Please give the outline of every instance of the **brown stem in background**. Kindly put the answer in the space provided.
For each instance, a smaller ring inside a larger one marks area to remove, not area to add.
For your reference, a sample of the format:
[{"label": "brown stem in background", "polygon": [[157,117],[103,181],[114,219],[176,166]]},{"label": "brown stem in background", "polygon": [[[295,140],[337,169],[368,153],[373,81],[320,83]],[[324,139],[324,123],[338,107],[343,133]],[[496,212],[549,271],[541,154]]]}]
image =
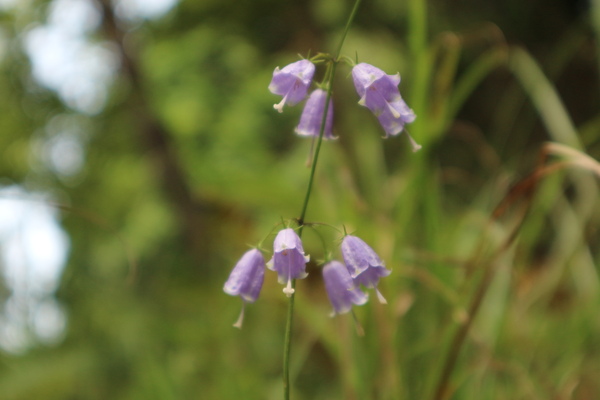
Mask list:
[{"label": "brown stem in background", "polygon": [[125,44],[126,40],[124,31],[120,28],[110,0],[98,0],[103,14],[103,20],[102,27],[106,36],[117,45],[123,75],[129,80],[132,88],[128,101],[137,129],[141,146],[150,156],[162,190],[177,216],[182,235],[186,240],[191,253],[198,257],[204,247],[200,241],[203,224],[202,213],[206,213],[206,206],[193,197],[193,192],[186,179],[184,170],[178,161],[171,139],[171,135],[164,126],[156,117],[148,103],[141,72],[134,54]]},{"label": "brown stem in background", "polygon": [[540,152],[538,165],[534,171],[511,188],[494,210],[490,218],[490,224],[506,214],[508,210],[520,200],[524,201],[517,224],[504,241],[484,266],[485,270],[468,309],[467,318],[457,330],[453,337],[434,393],[433,400],[447,400],[451,393],[449,386],[452,373],[455,367],[463,345],[477,313],[478,312],[499,264],[498,260],[501,256],[512,244],[516,238],[521,227],[525,220],[530,208],[537,187],[540,180],[551,173],[564,168],[571,164],[566,162],[559,162],[550,165],[546,165],[549,153],[549,146],[544,146]]}]

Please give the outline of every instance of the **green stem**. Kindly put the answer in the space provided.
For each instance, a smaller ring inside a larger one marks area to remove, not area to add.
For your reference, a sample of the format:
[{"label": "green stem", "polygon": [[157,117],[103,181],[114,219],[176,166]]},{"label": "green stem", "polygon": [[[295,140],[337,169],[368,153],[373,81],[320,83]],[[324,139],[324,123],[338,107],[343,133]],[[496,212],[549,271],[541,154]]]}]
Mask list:
[{"label": "green stem", "polygon": [[[294,304],[295,293],[292,293],[289,298],[288,307],[288,311],[286,321],[286,327],[284,341],[283,369],[283,376],[284,398],[286,400],[290,399],[289,367],[290,361],[291,340],[292,324],[293,320]],[[295,280],[292,280],[292,287],[295,291]]]},{"label": "green stem", "polygon": [[333,62],[333,65],[329,75],[328,74],[329,80],[327,86],[327,95],[323,117],[321,123],[320,131],[314,155],[306,194],[304,200],[301,213],[298,221],[299,223],[299,228],[298,235],[301,236],[304,222],[312,189],[316,168],[317,162],[325,127],[327,114],[332,91],[332,84],[336,69],[341,53],[342,48],[348,32],[362,0],[356,0],[345,27],[343,34],[336,52],[336,56]]},{"label": "green stem", "polygon": [[332,88],[332,82],[337,65],[337,61],[334,61],[331,68],[330,78],[327,84],[327,94],[323,116],[321,123],[319,135],[315,149],[311,167],[308,185],[301,212],[298,222],[299,226],[298,235],[301,237],[309,201],[312,190],[316,169],[318,159],[320,151],[326,123],[326,118],[332,93],[331,86]]},{"label": "green stem", "polygon": [[[345,27],[343,34],[336,52],[336,57],[332,61],[330,74],[328,74],[327,93],[319,134],[312,162],[307,189],[298,222],[299,225],[298,234],[301,237],[315,176],[316,168],[321,146],[325,128],[327,115],[332,92],[332,85],[341,51],[348,32],[359,7],[361,0],[356,0]],[[295,280],[292,280],[292,287],[294,291],[289,298],[284,341],[283,368],[283,378],[284,400],[290,400],[290,389],[289,370],[293,319],[295,292]]]},{"label": "green stem", "polygon": [[361,2],[361,0],[356,0],[356,1],[352,10],[349,16],[344,32],[337,49],[336,56],[336,60],[340,60],[339,59],[343,45],[350,27],[353,21],[358,9]]}]

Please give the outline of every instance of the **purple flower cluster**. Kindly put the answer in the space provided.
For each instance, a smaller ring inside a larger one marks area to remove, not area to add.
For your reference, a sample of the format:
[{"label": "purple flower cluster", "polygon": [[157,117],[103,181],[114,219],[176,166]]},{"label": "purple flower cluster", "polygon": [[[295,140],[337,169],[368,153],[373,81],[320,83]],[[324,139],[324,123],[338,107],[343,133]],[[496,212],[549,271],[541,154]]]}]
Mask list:
[{"label": "purple flower cluster", "polygon": [[305,270],[306,264],[309,260],[309,256],[305,255],[300,237],[296,233],[292,228],[280,230],[275,239],[273,256],[270,261],[266,264],[261,252],[257,249],[250,250],[243,255],[232,271],[223,288],[224,292],[230,295],[242,297],[243,305],[239,318],[233,326],[241,328],[243,320],[246,302],[252,303],[258,298],[264,279],[265,266],[278,273],[278,281],[283,284],[287,284],[283,291],[288,297],[294,293],[291,280],[304,278],[308,275]]},{"label": "purple flower cluster", "polygon": [[390,275],[391,271],[385,268],[384,264],[374,250],[358,237],[347,234],[342,241],[341,250],[345,265],[337,261],[332,261],[323,268],[323,275],[327,292],[334,309],[334,314],[340,314],[348,312],[353,304],[358,305],[364,304],[368,297],[359,287],[363,286],[375,290],[379,300],[383,304],[388,303],[377,288],[380,278]]},{"label": "purple flower cluster", "polygon": [[[270,261],[266,264],[261,252],[256,249],[248,250],[237,263],[225,284],[223,289],[227,294],[241,297],[243,301],[242,312],[234,326],[241,327],[243,319],[245,304],[254,302],[258,297],[263,283],[265,266],[278,273],[278,282],[286,285],[283,291],[289,298],[294,292],[292,281],[296,279],[302,279],[307,276],[306,267],[309,257],[304,252],[301,239],[292,228],[287,228],[280,231],[275,238],[273,248],[273,255]],[[367,303],[368,295],[360,289],[360,285],[375,290],[381,303],[387,303],[377,288],[378,283],[380,278],[388,275],[392,272],[386,269],[383,262],[370,246],[356,236],[348,235],[342,240],[341,251],[345,264],[335,260],[328,262],[323,268],[322,273],[327,294],[333,307],[333,315],[346,313],[355,305],[361,305]]]},{"label": "purple flower cluster", "polygon": [[[405,125],[414,121],[416,117],[414,113],[406,104],[399,93],[400,75],[388,75],[380,69],[369,64],[361,63],[353,66],[352,73],[355,88],[360,98],[359,104],[368,108],[377,118],[385,132],[385,137],[399,135],[404,129]],[[283,97],[280,103],[273,105],[281,113],[285,104],[294,105],[306,98],[315,70],[314,64],[308,60],[301,60],[288,65],[282,69],[276,68],[273,73],[273,77],[268,89],[273,93]],[[300,135],[318,137],[321,127],[328,95],[326,90],[318,88],[311,93],[304,108],[299,124],[295,130]],[[333,139],[333,105],[330,98],[327,108],[327,113],[323,139]],[[409,136],[414,152],[421,147]]]},{"label": "purple flower cluster", "polygon": [[[243,302],[242,312],[234,326],[241,327],[246,303],[251,303],[257,300],[263,284],[265,267],[278,273],[278,282],[285,285],[283,291],[289,298],[295,293],[294,280],[307,277],[306,266],[310,257],[304,253],[301,237],[291,228],[286,228],[278,232],[274,241],[272,257],[267,263],[259,249],[248,250],[237,263],[225,284],[223,289],[227,294],[240,297]],[[324,285],[335,315],[349,312],[353,305],[362,305],[368,301],[368,296],[361,288],[374,289],[380,302],[385,304],[386,300],[377,288],[380,279],[391,273],[374,250],[361,239],[352,235],[345,235],[341,244],[341,254],[344,262],[331,260],[325,264],[322,270]],[[318,87],[308,95],[315,71],[315,65],[309,60],[301,60],[280,68],[275,68],[268,90],[283,98],[273,107],[281,113],[285,105],[293,106],[308,97],[295,133],[302,136],[318,137],[322,133],[324,139],[334,139],[333,128],[333,103],[331,99],[331,88]],[[389,75],[380,69],[365,63],[353,65],[352,73],[353,82],[359,97],[359,104],[369,109],[379,121],[387,137],[398,135],[405,130],[405,125],[414,121],[416,116],[403,100],[399,92],[400,74]],[[407,134],[415,151],[421,147]],[[325,74],[331,79],[332,74]]]}]

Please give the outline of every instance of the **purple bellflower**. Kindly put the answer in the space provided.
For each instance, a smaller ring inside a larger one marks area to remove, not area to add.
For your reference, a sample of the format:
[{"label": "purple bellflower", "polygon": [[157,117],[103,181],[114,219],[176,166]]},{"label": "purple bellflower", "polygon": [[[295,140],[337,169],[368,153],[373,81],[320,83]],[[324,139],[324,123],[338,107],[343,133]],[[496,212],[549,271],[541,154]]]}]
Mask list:
[{"label": "purple bellflower", "polygon": [[274,105],[274,108],[281,113],[285,104],[292,106],[300,102],[306,97],[308,89],[310,85],[315,71],[315,67],[313,63],[307,60],[301,60],[290,64],[281,69],[277,66],[273,72],[273,76],[268,88],[274,94],[284,96],[280,103]]},{"label": "purple bellflower", "polygon": [[[378,119],[383,128],[386,133],[385,137],[398,135],[404,128],[405,124],[413,122],[416,117],[413,111],[406,105],[399,92],[398,86],[400,82],[400,75],[387,75],[384,71],[369,64],[361,63],[353,67],[352,74],[355,87],[360,98],[359,104],[364,106],[371,110]],[[421,148],[407,133],[414,152]]]},{"label": "purple bellflower", "polygon": [[241,328],[243,322],[244,314],[245,304],[255,302],[259,295],[264,281],[265,260],[261,252],[256,249],[251,249],[245,253],[235,266],[230,275],[223,288],[224,292],[233,296],[240,296],[243,301],[242,310],[238,319],[234,325],[236,327]]},{"label": "purple bellflower", "polygon": [[279,283],[285,284],[287,281],[287,286],[282,290],[289,298],[294,292],[291,283],[293,279],[301,279],[307,276],[305,269],[306,264],[309,260],[309,256],[305,255],[300,237],[296,233],[293,229],[287,228],[279,232],[276,237],[274,243],[274,253],[272,258],[267,264],[268,268],[277,272]]},{"label": "purple bellflower", "polygon": [[326,291],[334,310],[332,315],[346,313],[351,310],[352,304],[359,305],[365,304],[368,300],[368,295],[361,290],[353,281],[347,268],[343,263],[333,260],[325,265],[322,271]]},{"label": "purple bellflower", "polygon": [[375,289],[378,298],[381,303],[386,304],[387,302],[377,288],[379,278],[387,276],[392,272],[386,268],[383,262],[371,247],[362,240],[356,236],[348,235],[343,238],[341,249],[343,257],[349,272],[355,284],[366,286],[364,287]]},{"label": "purple bellflower", "polygon": [[[327,91],[320,89],[316,89],[311,94],[304,107],[299,124],[295,130],[297,134],[304,136],[309,136],[318,137],[320,132],[327,96]],[[325,139],[335,139],[332,132],[333,118],[333,104],[330,98],[323,137]]]}]

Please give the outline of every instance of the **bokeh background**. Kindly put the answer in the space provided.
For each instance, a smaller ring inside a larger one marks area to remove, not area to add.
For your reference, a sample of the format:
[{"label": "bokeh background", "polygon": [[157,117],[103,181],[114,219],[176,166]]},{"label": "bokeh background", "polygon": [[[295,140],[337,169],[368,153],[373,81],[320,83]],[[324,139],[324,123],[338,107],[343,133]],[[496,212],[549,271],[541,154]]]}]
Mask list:
[{"label": "bokeh background", "polygon": [[[242,301],[224,294],[221,287],[240,255],[261,241],[268,258],[275,225],[298,216],[307,184],[310,141],[293,133],[302,105],[277,113],[271,106],[280,100],[266,90],[273,70],[309,54],[335,51],[353,2],[346,0],[280,1],[179,0],[0,0],[0,399],[245,399],[281,399],[281,362],[287,301],[273,273],[268,272],[260,300],[248,307],[243,330],[232,328]],[[331,246],[324,250],[320,236],[307,229],[304,248],[311,256],[308,279],[298,282],[291,368],[294,399],[600,399],[600,204],[598,197],[600,146],[599,56],[600,8],[598,1],[363,0],[342,53],[402,76],[401,92],[418,117],[408,130],[424,148],[414,155],[405,136],[384,139],[375,117],[358,105],[348,66],[340,65],[334,87],[335,130],[340,139],[323,145],[307,220],[347,228],[371,244],[394,272],[379,287],[390,303],[385,307],[374,301],[355,309],[366,335],[358,337],[349,314],[332,318],[318,268],[327,251],[337,252],[340,234],[323,226],[317,230]]]}]

